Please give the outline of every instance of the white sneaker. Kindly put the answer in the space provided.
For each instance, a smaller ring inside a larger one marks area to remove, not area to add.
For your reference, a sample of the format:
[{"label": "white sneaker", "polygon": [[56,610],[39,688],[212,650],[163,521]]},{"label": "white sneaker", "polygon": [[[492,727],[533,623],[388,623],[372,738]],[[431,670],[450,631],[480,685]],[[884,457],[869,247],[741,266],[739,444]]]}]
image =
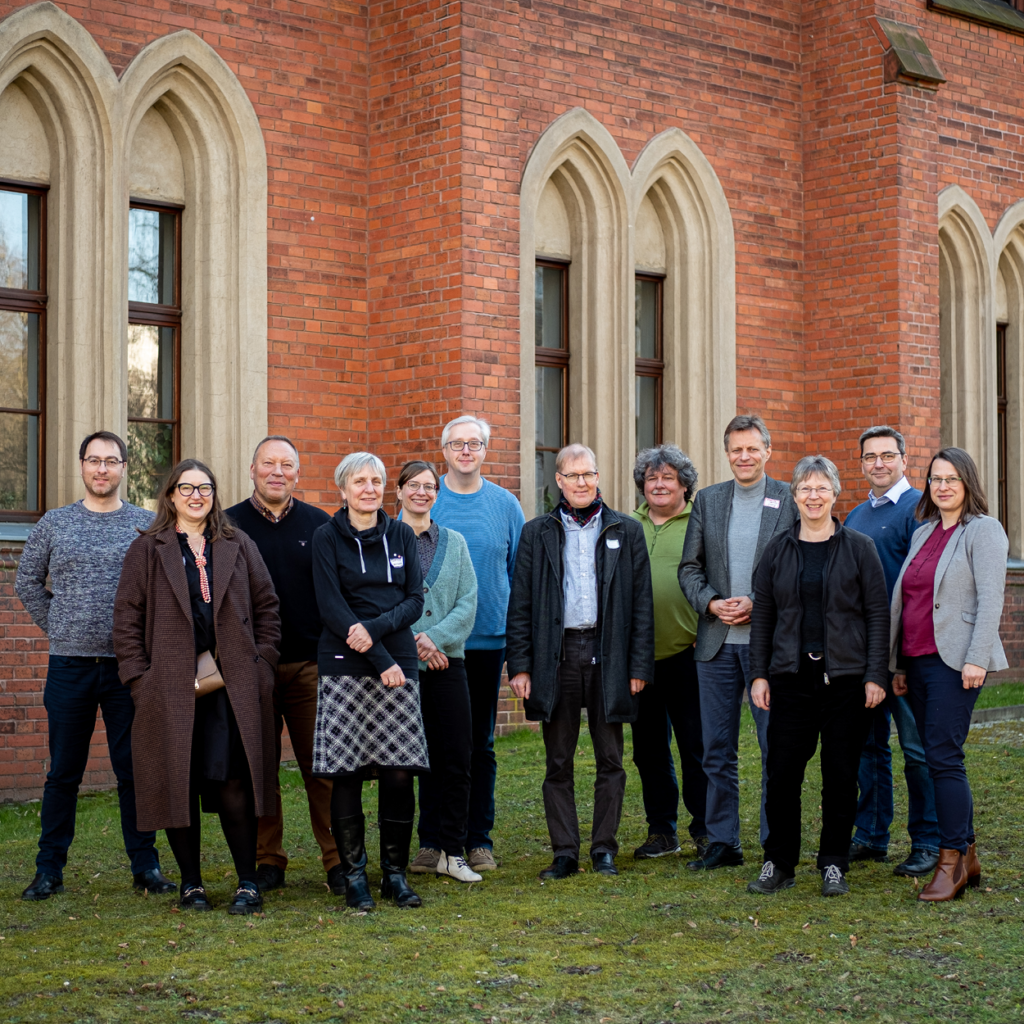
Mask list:
[{"label": "white sneaker", "polygon": [[436,870],[439,875],[446,875],[464,883],[478,882],[482,880],[482,876],[470,868],[462,856],[454,855],[449,855],[442,851],[439,857]]}]

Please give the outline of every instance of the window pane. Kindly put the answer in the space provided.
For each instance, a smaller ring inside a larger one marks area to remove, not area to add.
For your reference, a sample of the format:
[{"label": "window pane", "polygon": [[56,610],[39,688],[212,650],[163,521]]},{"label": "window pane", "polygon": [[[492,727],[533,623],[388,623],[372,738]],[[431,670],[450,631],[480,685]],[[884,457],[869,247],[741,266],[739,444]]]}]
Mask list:
[{"label": "window pane", "polygon": [[38,511],[38,478],[39,464],[38,431],[39,427],[38,416],[6,413],[0,415],[0,510]]},{"label": "window pane", "polygon": [[656,443],[656,421],[658,378],[647,376],[636,376],[636,438],[637,450],[654,447]]},{"label": "window pane", "polygon": [[562,299],[564,268],[541,266],[535,268],[535,346],[557,349],[564,349]]},{"label": "window pane", "polygon": [[556,453],[548,452],[536,452],[535,459],[535,470],[536,492],[535,510],[537,515],[552,511],[557,505],[561,496],[555,477],[555,463]]},{"label": "window pane", "polygon": [[174,328],[130,324],[128,330],[128,418],[136,417],[166,419],[174,418],[173,401],[174,379]]},{"label": "window pane", "polygon": [[128,427],[128,500],[134,504],[155,511],[157,506],[157,494],[163,479],[172,466],[173,428],[168,424],[129,422]]},{"label": "window pane", "polygon": [[564,369],[560,367],[540,366],[535,368],[536,384],[535,415],[536,447],[561,449],[563,442],[563,391]]},{"label": "window pane", "polygon": [[0,190],[0,288],[39,290],[40,196]]},{"label": "window pane", "polygon": [[158,211],[132,208],[129,212],[129,301],[151,303],[174,304],[174,276],[175,215]]},{"label": "window pane", "polygon": [[39,315],[18,311],[0,310],[0,407],[37,410],[39,406]]},{"label": "window pane", "polygon": [[658,296],[659,282],[637,278],[635,293],[635,319],[636,357],[641,358],[656,359],[660,358],[657,341]]}]

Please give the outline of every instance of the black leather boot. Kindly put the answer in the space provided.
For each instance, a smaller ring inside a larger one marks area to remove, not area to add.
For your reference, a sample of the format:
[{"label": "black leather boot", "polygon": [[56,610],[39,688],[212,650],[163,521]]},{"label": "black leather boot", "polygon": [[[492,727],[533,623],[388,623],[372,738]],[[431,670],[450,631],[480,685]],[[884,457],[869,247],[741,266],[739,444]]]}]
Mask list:
[{"label": "black leather boot", "polygon": [[422,901],[409,884],[406,875],[414,821],[396,821],[381,819],[379,823],[380,827],[381,865],[383,875],[381,885],[381,894],[383,898],[390,898],[400,907],[422,907]]},{"label": "black leather boot", "polygon": [[331,825],[340,858],[345,886],[346,903],[351,908],[362,911],[374,910],[375,903],[371,895],[366,871],[367,859],[365,845],[365,816],[360,814],[343,818],[331,818]]}]

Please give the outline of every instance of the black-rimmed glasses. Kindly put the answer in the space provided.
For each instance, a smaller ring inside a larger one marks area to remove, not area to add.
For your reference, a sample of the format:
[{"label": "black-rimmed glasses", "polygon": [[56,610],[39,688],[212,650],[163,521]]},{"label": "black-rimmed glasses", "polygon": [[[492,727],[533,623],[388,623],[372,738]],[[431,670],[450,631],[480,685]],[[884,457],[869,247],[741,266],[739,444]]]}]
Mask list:
[{"label": "black-rimmed glasses", "polygon": [[196,485],[189,483],[178,483],[174,488],[184,497],[190,497],[194,492],[198,491],[199,495],[204,498],[209,497],[214,493],[215,489],[213,484],[207,483]]}]

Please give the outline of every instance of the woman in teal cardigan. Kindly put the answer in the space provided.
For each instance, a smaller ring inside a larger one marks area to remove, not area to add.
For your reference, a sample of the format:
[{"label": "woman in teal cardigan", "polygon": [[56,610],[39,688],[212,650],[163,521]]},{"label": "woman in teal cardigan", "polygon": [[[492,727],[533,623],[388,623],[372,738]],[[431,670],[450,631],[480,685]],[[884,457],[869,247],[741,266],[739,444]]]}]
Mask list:
[{"label": "woman in teal cardigan", "polygon": [[[422,615],[412,628],[418,648],[421,705],[431,771],[420,775],[420,850],[410,867],[411,872],[444,874],[465,883],[482,880],[464,861],[470,793],[472,743],[470,698],[464,662],[465,644],[473,628],[476,613],[477,583],[466,542],[462,535],[432,522],[430,516],[440,482],[437,474],[427,462],[413,461],[403,466],[397,487],[402,519],[416,532],[423,579],[424,607]],[[441,822],[437,835],[425,826],[427,819]],[[425,807],[435,812],[424,816]]]}]

